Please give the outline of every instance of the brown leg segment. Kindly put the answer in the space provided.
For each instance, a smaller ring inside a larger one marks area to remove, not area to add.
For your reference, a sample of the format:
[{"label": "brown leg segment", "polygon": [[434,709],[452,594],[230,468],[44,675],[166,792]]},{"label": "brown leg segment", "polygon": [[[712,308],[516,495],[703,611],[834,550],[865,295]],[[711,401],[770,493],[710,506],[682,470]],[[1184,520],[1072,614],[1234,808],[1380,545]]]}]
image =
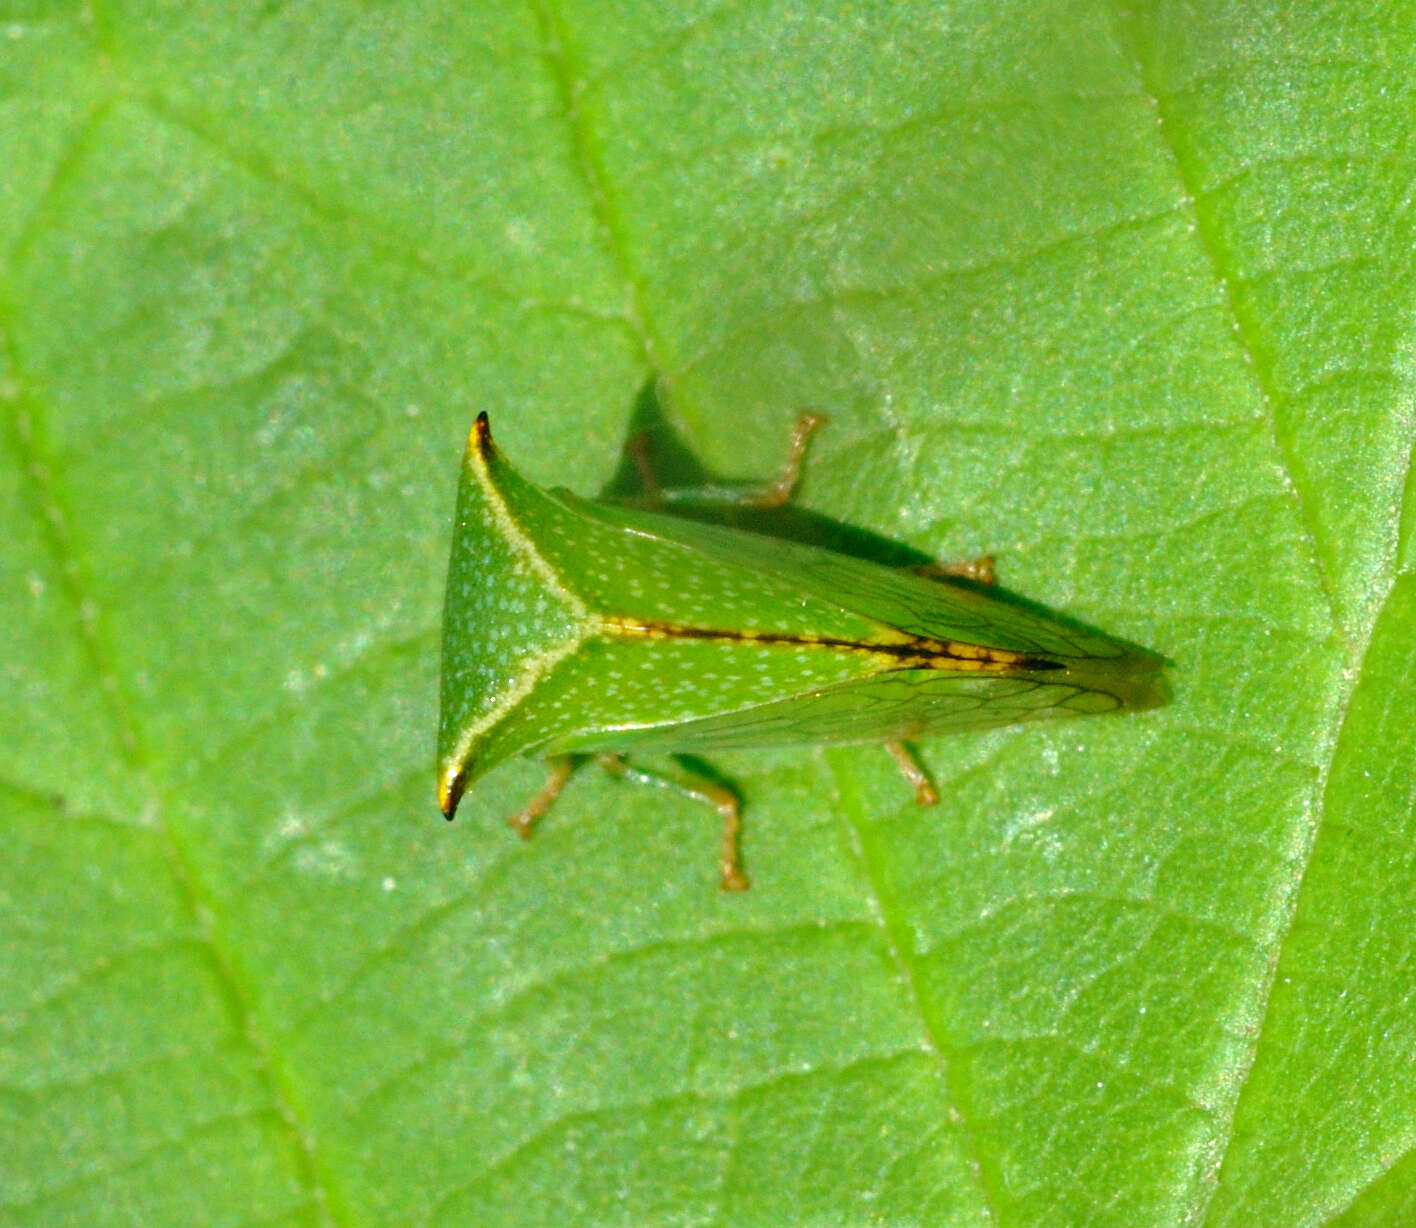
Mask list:
[{"label": "brown leg segment", "polygon": [[651,438],[646,434],[637,434],[627,441],[626,454],[637,472],[643,492],[630,502],[656,506],[686,502],[723,503],[738,507],[778,508],[790,500],[800,479],[802,464],[810,436],[828,421],[825,416],[802,412],[793,429],[786,459],[778,476],[768,484],[754,488],[736,484],[665,488],[660,483],[651,452]]},{"label": "brown leg segment", "polygon": [[548,757],[547,764],[549,772],[545,785],[526,803],[522,810],[509,817],[508,822],[521,838],[527,839],[531,837],[534,825],[546,812],[558,797],[576,767],[575,761],[570,755]]},{"label": "brown leg segment", "polygon": [[741,865],[739,800],[733,792],[725,787],[697,776],[661,774],[628,764],[621,756],[609,754],[596,755],[596,762],[605,770],[623,778],[668,789],[712,806],[723,820],[720,855],[720,888],[725,891],[744,891],[751,885]]},{"label": "brown leg segment", "polygon": [[642,432],[634,435],[627,441],[626,451],[638,474],[645,498],[658,501],[662,492],[650,453],[650,436],[646,433]]},{"label": "brown leg segment", "polygon": [[917,804],[922,805],[932,805],[938,802],[938,793],[936,788],[916,754],[905,743],[896,741],[884,743],[885,748],[894,760],[908,783],[913,787]]},{"label": "brown leg segment", "polygon": [[802,464],[810,436],[829,420],[823,415],[803,412],[798,418],[793,430],[787,456],[781,471],[775,480],[756,494],[743,497],[742,502],[750,506],[769,508],[782,506],[790,500],[800,480]]},{"label": "brown leg segment", "polygon": [[993,555],[985,555],[978,558],[947,563],[938,562],[922,564],[908,569],[928,578],[965,578],[989,585],[995,584],[994,559]]}]

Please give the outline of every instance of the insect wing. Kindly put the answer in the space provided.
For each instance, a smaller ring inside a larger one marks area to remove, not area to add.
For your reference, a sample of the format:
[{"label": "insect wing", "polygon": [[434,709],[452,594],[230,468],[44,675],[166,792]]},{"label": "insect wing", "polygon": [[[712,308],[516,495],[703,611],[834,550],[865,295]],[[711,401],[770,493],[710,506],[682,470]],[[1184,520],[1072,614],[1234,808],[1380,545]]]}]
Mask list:
[{"label": "insect wing", "polygon": [[637,749],[655,752],[708,752],[898,741],[953,732],[972,731],[1040,719],[1115,711],[1124,705],[1115,695],[1049,674],[1002,677],[951,673],[938,670],[902,670],[861,678],[733,712],[678,722],[671,726],[591,732],[558,740],[548,748],[557,752]]},{"label": "insect wing", "polygon": [[1068,665],[1113,662],[1117,674],[1156,676],[1164,664],[1159,657],[962,583],[924,577],[912,572],[796,542],[685,519],[598,503],[591,505],[599,517],[647,532],[658,532],[694,549],[707,562],[716,560],[738,568],[759,570],[806,596],[825,598],[842,609],[883,627],[939,641],[961,642],[1046,658]]}]

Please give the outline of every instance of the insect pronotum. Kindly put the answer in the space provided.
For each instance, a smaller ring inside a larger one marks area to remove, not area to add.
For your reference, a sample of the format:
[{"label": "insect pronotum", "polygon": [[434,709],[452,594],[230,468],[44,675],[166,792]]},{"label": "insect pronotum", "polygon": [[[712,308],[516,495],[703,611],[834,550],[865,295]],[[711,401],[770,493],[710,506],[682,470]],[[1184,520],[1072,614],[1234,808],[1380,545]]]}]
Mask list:
[{"label": "insect pronotum", "polygon": [[[933,786],[903,743],[918,737],[1036,719],[1153,707],[1165,701],[1164,661],[1151,653],[992,595],[984,587],[655,510],[539,488],[522,478],[495,448],[485,413],[470,432],[461,478],[445,605],[438,760],[440,806],[450,820],[468,785],[512,755],[545,755],[551,768],[547,784],[509,821],[523,836],[555,800],[580,755],[593,755],[605,768],[634,780],[672,787],[712,804],[723,818],[719,882],[727,891],[747,887],[739,851],[738,799],[728,788],[702,778],[650,770],[623,757],[634,752],[680,753],[876,742],[889,746],[923,804],[934,800]],[[805,441],[820,419],[802,417],[783,476],[754,496],[760,504],[781,504],[794,486]],[[661,492],[665,508],[688,492]],[[699,496],[743,499],[716,488]]]}]

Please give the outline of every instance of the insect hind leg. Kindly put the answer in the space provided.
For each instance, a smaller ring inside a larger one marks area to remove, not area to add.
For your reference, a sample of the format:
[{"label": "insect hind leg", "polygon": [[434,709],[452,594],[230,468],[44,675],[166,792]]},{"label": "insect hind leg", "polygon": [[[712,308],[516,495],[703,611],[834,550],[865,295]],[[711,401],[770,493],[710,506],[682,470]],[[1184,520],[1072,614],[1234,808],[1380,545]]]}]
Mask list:
[{"label": "insect hind leg", "polygon": [[912,786],[917,804],[923,806],[936,804],[939,796],[935,785],[918,756],[906,743],[900,741],[884,742],[884,747],[894,760],[906,782]]},{"label": "insect hind leg", "polygon": [[929,579],[965,579],[989,586],[996,584],[994,555],[984,555],[977,558],[947,562],[931,562],[912,566],[907,569],[916,574]]}]

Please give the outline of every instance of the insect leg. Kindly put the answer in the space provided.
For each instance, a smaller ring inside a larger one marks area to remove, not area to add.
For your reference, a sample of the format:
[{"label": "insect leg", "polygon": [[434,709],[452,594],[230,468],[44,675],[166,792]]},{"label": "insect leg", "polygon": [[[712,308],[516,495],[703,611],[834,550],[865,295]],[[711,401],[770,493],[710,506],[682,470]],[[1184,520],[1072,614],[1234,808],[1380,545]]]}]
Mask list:
[{"label": "insect leg", "polygon": [[928,563],[911,567],[907,569],[926,578],[962,578],[976,581],[990,586],[995,584],[994,559],[993,555],[985,555],[974,559],[947,563],[939,562]]},{"label": "insect leg", "polygon": [[534,825],[546,812],[555,801],[578,764],[572,755],[560,755],[547,758],[549,773],[545,784],[528,801],[520,811],[509,817],[508,823],[524,840],[531,837]]},{"label": "insect leg", "polygon": [[829,420],[823,415],[802,412],[794,425],[786,459],[776,480],[755,494],[743,496],[742,502],[750,506],[769,508],[782,506],[790,500],[800,480],[802,464],[810,436]]},{"label": "insect leg", "polygon": [[778,476],[765,485],[730,483],[666,488],[660,484],[650,449],[652,442],[648,434],[635,435],[627,441],[626,452],[637,473],[643,492],[623,501],[635,506],[661,507],[679,504],[700,504],[773,509],[789,502],[800,479],[802,464],[810,436],[828,421],[824,415],[801,413],[794,425],[786,459]]},{"label": "insect leg", "polygon": [[932,805],[938,802],[938,794],[935,786],[917,755],[904,742],[894,741],[884,743],[885,748],[894,760],[908,783],[913,787],[917,804],[922,805]]},{"label": "insect leg", "polygon": [[699,776],[684,774],[675,776],[656,772],[628,764],[622,756],[611,754],[596,755],[596,762],[605,770],[615,775],[641,783],[669,789],[712,806],[723,820],[720,855],[720,888],[725,891],[739,891],[747,889],[750,884],[741,864],[739,799],[730,789]]},{"label": "insect leg", "polygon": [[658,479],[651,454],[651,438],[647,432],[640,432],[627,439],[625,446],[625,452],[634,466],[638,476],[642,490],[642,500],[651,504],[663,501],[663,489]]}]

